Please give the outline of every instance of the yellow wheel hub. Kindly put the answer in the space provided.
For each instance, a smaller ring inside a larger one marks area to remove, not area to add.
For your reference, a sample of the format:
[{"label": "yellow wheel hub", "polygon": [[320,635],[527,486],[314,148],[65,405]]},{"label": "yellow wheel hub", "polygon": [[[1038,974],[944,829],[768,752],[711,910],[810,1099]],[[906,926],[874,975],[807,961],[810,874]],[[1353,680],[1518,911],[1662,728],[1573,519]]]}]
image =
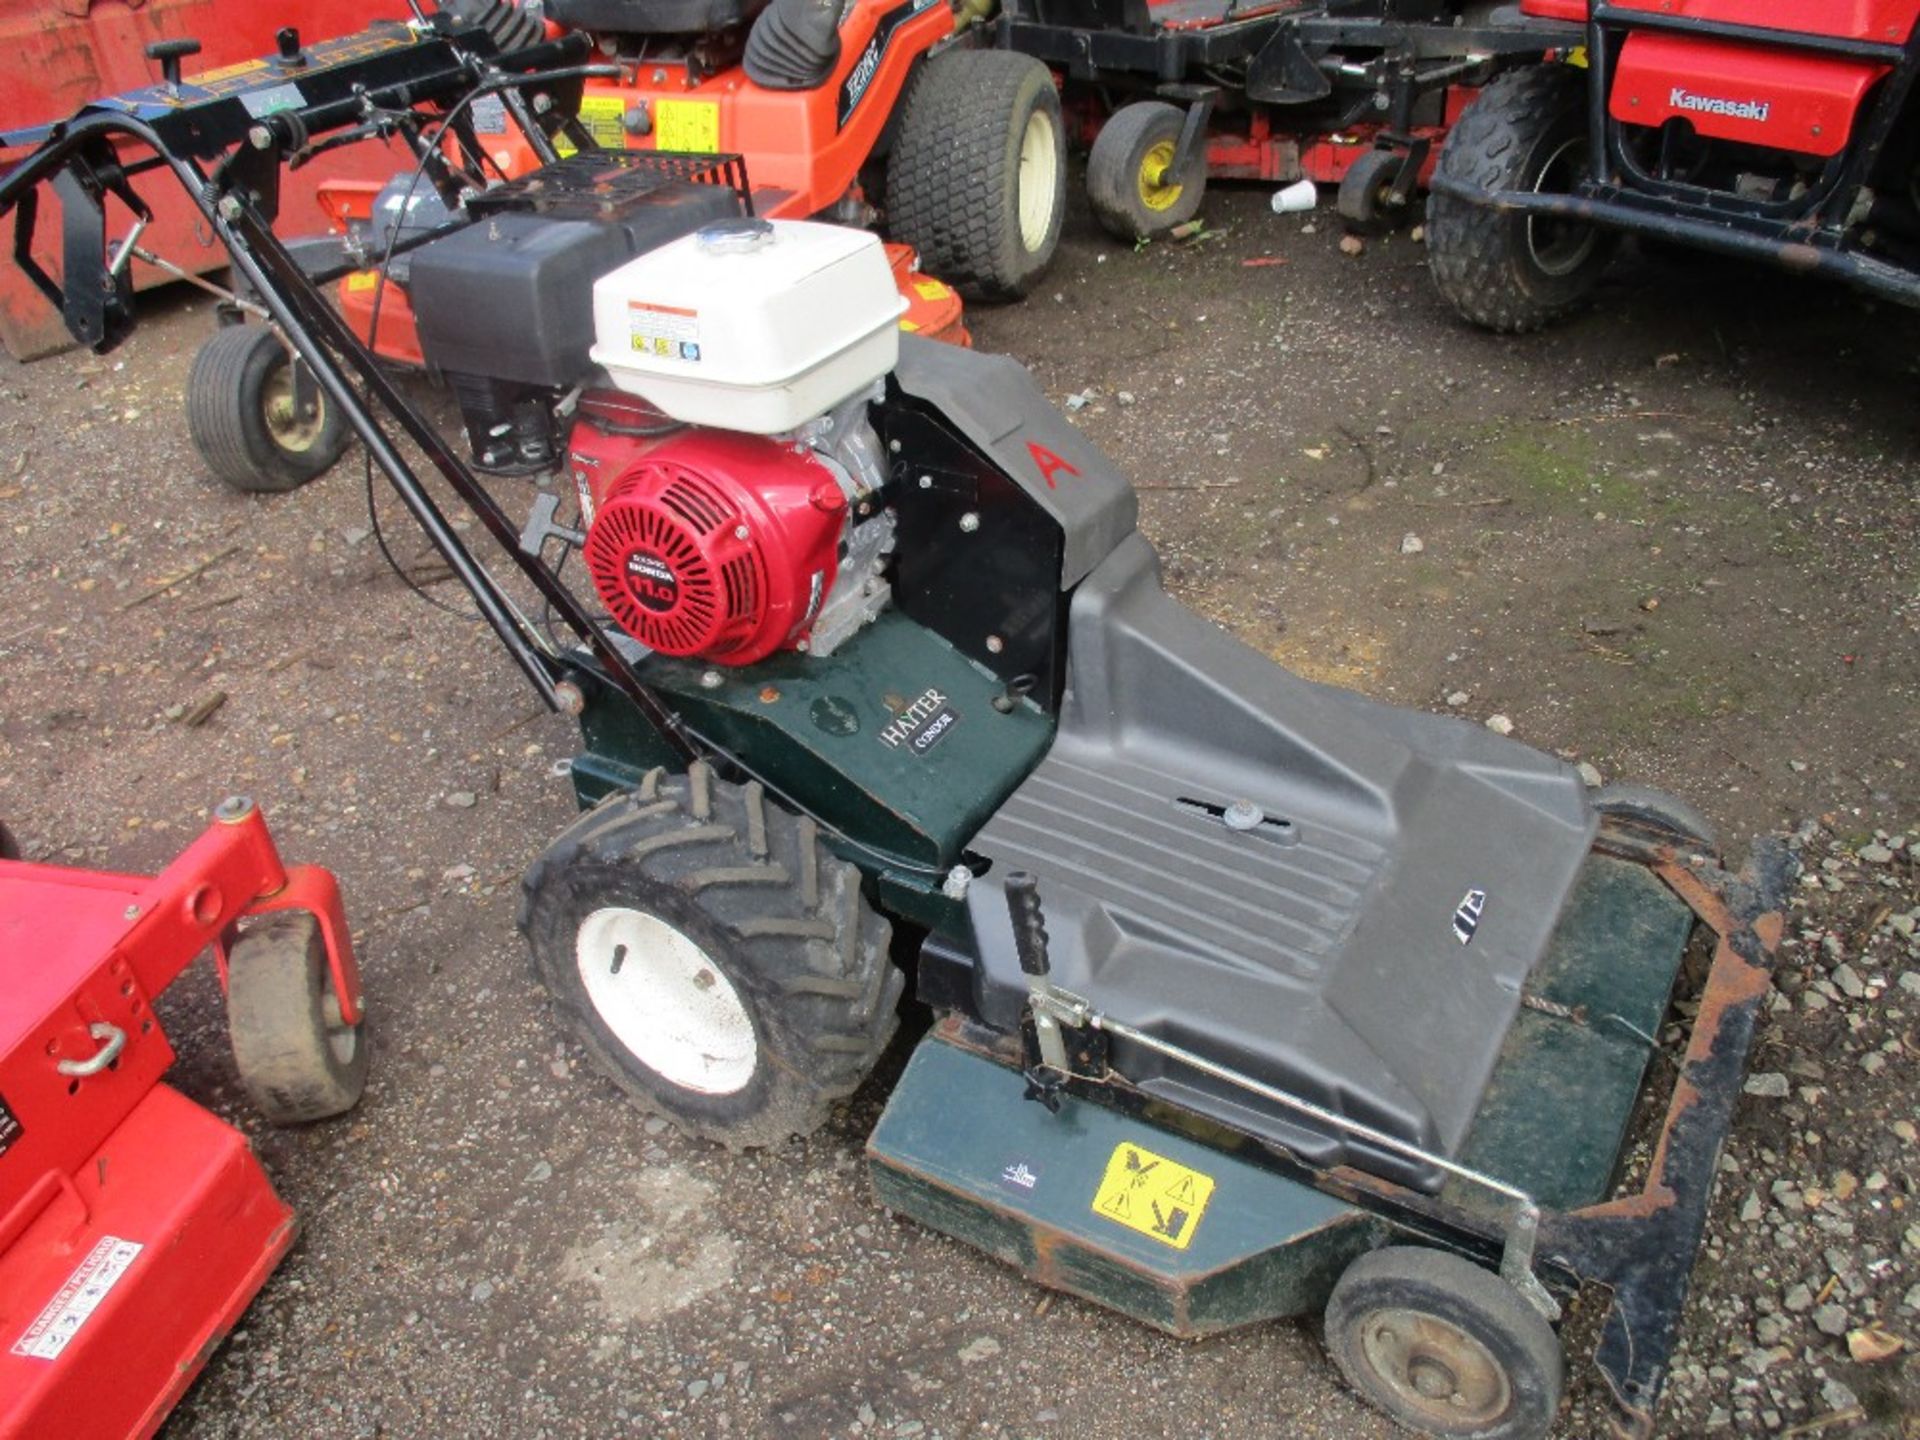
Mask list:
[{"label": "yellow wheel hub", "polygon": [[1176,152],[1175,141],[1163,140],[1151,147],[1143,157],[1136,177],[1139,198],[1148,209],[1157,212],[1166,211],[1177,203],[1184,187],[1177,182],[1169,183],[1167,178],[1172,168]]},{"label": "yellow wheel hub", "polygon": [[270,434],[282,449],[302,453],[310,449],[319,438],[325,425],[324,398],[317,395],[310,414],[302,415],[296,403],[292,372],[290,363],[268,379],[262,391],[262,412]]}]

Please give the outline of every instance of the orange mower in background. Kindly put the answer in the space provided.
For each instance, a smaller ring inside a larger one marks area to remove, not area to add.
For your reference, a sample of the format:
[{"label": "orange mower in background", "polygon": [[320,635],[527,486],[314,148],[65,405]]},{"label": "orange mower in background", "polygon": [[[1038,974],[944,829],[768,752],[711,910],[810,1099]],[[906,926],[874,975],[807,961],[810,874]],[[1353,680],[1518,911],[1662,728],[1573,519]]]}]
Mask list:
[{"label": "orange mower in background", "polygon": [[[335,233],[297,247],[319,274],[338,275],[333,297],[352,328],[383,360],[438,372],[422,341],[409,259],[412,249],[466,216],[469,203],[562,157],[590,167],[603,153],[615,184],[632,177],[622,162],[643,158],[740,191],[742,209],[761,219],[819,219],[880,230],[903,303],[902,330],[970,346],[962,298],[1000,302],[1020,298],[1053,259],[1065,204],[1065,133],[1056,84],[1038,60],[971,44],[969,0],[651,0],[548,0],[540,12],[500,0],[447,0],[436,22],[486,31],[501,56],[562,36],[588,36],[593,50],[580,82],[536,95],[483,87],[416,137],[420,165],[385,182],[323,181],[317,198]],[[349,433],[268,329],[239,325],[243,306],[223,306],[223,326],[197,357],[187,390],[190,428],[204,461],[223,482],[248,491],[286,491],[324,472],[346,447]],[[488,446],[470,421],[476,461],[488,469]],[[507,471],[533,468],[517,449]]]}]

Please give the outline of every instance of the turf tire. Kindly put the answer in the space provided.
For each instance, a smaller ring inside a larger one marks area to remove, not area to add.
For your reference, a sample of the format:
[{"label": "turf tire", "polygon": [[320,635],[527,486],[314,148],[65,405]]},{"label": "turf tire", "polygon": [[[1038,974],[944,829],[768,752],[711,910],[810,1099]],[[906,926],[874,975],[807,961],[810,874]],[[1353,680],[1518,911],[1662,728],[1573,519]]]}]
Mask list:
[{"label": "turf tire", "polygon": [[316,919],[305,911],[271,914],[244,932],[231,951],[228,966],[228,1016],[231,1043],[240,1080],[259,1112],[276,1125],[299,1124],[335,1116],[353,1107],[364,1089],[370,1055],[363,1022],[350,1027],[341,1022],[326,948]]},{"label": "turf tire", "polygon": [[[1562,1349],[1550,1325],[1520,1294],[1498,1276],[1450,1252],[1415,1246],[1390,1246],[1367,1253],[1351,1263],[1336,1284],[1325,1311],[1325,1343],[1347,1381],[1367,1399],[1416,1433],[1456,1440],[1545,1440],[1557,1413],[1564,1382]],[[1382,1372],[1377,1357],[1396,1348],[1368,1344],[1369,1331],[1386,1312],[1400,1312],[1468,1337],[1504,1377],[1505,1401],[1498,1413],[1463,1412],[1450,1417],[1448,1400],[1423,1396],[1408,1374]]]},{"label": "turf tire", "polygon": [[1205,191],[1206,175],[1205,151],[1195,151],[1182,175],[1173,177],[1170,188],[1178,191],[1162,209],[1149,204],[1143,192],[1143,169],[1156,151],[1176,151],[1186,118],[1182,109],[1163,101],[1138,101],[1115,110],[1100,130],[1088,156],[1086,185],[1091,206],[1100,224],[1116,238],[1129,242],[1160,238],[1197,215]]},{"label": "turf tire", "polygon": [[190,437],[209,470],[224,483],[244,493],[287,493],[316,478],[335,463],[351,438],[346,424],[324,392],[317,395],[318,421],[314,433],[293,444],[282,438],[268,418],[270,391],[279,384],[292,360],[288,351],[271,329],[257,325],[232,325],[219,327],[195,355],[187,382],[186,407]]},{"label": "turf tire", "polygon": [[1591,793],[1591,803],[1603,814],[1627,820],[1640,827],[1653,830],[1667,838],[1691,845],[1709,854],[1718,853],[1717,838],[1713,825],[1702,812],[1684,800],[1652,787],[1627,783],[1604,785]]},{"label": "turf tire", "polygon": [[[999,302],[1021,298],[1052,261],[1059,240],[1065,204],[1066,154],[1060,101],[1048,69],[1036,59],[1008,51],[955,48],[929,58],[910,80],[888,165],[885,187],[888,231],[893,238],[914,247],[926,272],[955,286],[968,298]],[[1031,233],[1022,224],[1023,184],[1045,185],[1046,222]],[[1030,122],[1043,124],[1048,132],[1050,162],[1023,167],[1022,153]]]}]

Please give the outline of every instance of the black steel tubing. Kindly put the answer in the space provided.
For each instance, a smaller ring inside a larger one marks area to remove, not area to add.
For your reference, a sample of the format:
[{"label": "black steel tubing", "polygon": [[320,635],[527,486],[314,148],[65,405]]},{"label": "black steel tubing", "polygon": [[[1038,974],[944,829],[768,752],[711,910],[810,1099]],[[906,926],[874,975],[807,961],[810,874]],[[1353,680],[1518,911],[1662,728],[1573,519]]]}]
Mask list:
[{"label": "black steel tubing", "polygon": [[1490,191],[1437,173],[1430,184],[1433,191],[1463,202],[1515,214],[1547,215],[1675,241],[1724,255],[1760,261],[1794,273],[1815,274],[1842,281],[1906,306],[1920,307],[1920,273],[1858,253],[1821,247],[1676,214],[1667,206],[1642,206],[1619,200],[1525,191]]}]

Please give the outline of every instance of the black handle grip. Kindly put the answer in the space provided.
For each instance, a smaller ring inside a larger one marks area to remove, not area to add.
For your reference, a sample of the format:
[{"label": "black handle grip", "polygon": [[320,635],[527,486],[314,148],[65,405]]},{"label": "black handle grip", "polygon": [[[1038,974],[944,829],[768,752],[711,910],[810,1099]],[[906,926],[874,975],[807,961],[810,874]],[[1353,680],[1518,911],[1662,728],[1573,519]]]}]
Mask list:
[{"label": "black handle grip", "polygon": [[181,59],[200,53],[202,46],[197,39],[181,37],[150,42],[143,49],[147,57],[160,63],[163,79],[169,86],[178,86],[181,78]]},{"label": "black handle grip", "polygon": [[1013,871],[1006,877],[1005,892],[1014,934],[1016,954],[1021,970],[1029,976],[1043,977],[1049,974],[1048,939],[1035,877],[1024,871]]}]

